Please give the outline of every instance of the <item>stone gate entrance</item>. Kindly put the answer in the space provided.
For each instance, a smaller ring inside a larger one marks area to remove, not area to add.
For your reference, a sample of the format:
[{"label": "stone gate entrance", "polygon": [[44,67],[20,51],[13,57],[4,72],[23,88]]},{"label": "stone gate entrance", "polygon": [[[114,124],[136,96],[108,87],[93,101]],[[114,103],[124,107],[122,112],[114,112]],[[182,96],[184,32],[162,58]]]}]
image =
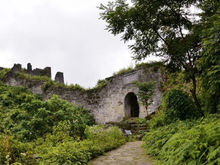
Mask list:
[{"label": "stone gate entrance", "polygon": [[133,92],[129,92],[125,97],[124,102],[124,106],[125,116],[126,118],[133,117],[139,117],[139,106],[138,102],[137,97]]}]

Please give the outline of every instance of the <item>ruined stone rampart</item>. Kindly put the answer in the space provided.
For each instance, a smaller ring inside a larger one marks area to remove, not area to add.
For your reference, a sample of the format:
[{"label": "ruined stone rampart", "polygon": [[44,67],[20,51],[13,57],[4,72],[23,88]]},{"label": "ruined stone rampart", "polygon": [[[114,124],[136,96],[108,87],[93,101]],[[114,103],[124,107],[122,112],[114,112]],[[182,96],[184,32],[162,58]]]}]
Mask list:
[{"label": "ruined stone rampart", "polygon": [[[156,72],[151,68],[140,68],[129,72],[111,77],[106,79],[106,84],[102,87],[89,90],[84,90],[68,88],[61,86],[51,86],[47,89],[43,88],[46,82],[38,80],[30,80],[19,77],[13,72],[8,73],[4,79],[4,83],[14,86],[25,86],[29,88],[33,93],[37,94],[41,94],[45,100],[50,98],[55,94],[61,98],[73,103],[77,105],[80,105],[88,109],[93,115],[97,123],[117,122],[121,121],[125,117],[138,117],[143,118],[156,111],[161,103],[162,98],[162,94],[160,90],[162,79],[162,74],[159,68]],[[153,103],[149,106],[147,110],[140,102],[138,96],[137,98],[138,88],[134,85],[133,81],[139,81],[143,82],[154,81],[156,82],[155,94],[153,98]],[[62,83],[65,81],[62,81],[63,74],[57,73],[55,80],[58,82]],[[132,116],[134,114],[137,116]]]},{"label": "ruined stone rampart", "polygon": [[[32,69],[32,66],[29,62],[27,65],[27,68],[22,68],[22,65],[20,64],[14,64],[14,66],[12,67],[10,71],[11,73],[22,72],[26,74],[28,74],[32,76],[45,76],[51,79],[52,75],[51,77],[51,67],[46,67],[43,69],[38,68]],[[62,72],[57,72],[56,76],[55,77],[55,81],[57,81],[59,83],[64,83],[64,77]],[[4,69],[5,68],[0,67],[0,71]]]}]

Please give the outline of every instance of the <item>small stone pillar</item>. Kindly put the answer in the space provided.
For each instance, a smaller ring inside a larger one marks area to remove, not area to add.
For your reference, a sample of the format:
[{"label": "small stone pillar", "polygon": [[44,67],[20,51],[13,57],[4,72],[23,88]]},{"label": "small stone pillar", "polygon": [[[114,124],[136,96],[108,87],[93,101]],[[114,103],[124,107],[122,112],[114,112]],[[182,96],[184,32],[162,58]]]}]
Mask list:
[{"label": "small stone pillar", "polygon": [[31,63],[28,63],[27,66],[27,71],[30,72],[32,71],[32,67]]},{"label": "small stone pillar", "polygon": [[44,68],[43,72],[44,74],[43,75],[48,77],[51,78],[51,67],[48,67]]},{"label": "small stone pillar", "polygon": [[13,73],[17,72],[21,72],[22,67],[21,64],[14,64],[14,65],[11,70]]},{"label": "small stone pillar", "polygon": [[55,81],[59,83],[64,83],[64,76],[62,72],[57,72],[55,76]]}]

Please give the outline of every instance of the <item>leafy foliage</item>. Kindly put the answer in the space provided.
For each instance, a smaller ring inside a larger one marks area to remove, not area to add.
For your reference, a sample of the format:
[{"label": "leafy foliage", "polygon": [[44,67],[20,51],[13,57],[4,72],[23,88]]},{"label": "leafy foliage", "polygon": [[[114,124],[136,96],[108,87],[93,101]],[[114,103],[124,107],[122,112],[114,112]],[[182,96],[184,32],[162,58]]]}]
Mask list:
[{"label": "leafy foliage", "polygon": [[196,8],[200,4],[200,0],[165,0],[161,1],[149,0],[136,0],[129,3],[125,0],[115,0],[115,2],[110,2],[106,5],[100,4],[101,18],[107,22],[107,29],[114,35],[122,34],[122,40],[127,41],[132,40],[134,44],[130,45],[131,50],[134,52],[136,60],[141,60],[151,55],[159,56],[163,57],[168,66],[172,72],[178,71],[184,69],[184,73],[192,83],[192,87],[191,91],[195,104],[202,115],[201,106],[197,96],[197,84],[196,77],[199,73],[198,71],[197,62],[201,56],[202,47],[201,46],[201,37],[200,33],[202,28],[196,20],[198,14],[190,12],[189,8],[194,5]]},{"label": "leafy foliage", "polygon": [[72,136],[76,136],[83,137],[85,127],[94,123],[94,120],[87,110],[81,107],[79,107],[60,99],[56,96],[53,96],[51,99],[44,102],[38,98],[38,96],[33,95],[24,88],[19,88],[2,85],[0,87],[0,98],[1,112],[0,116],[1,130],[5,132],[9,131],[18,138],[26,141],[26,140],[30,141],[39,137],[43,136],[47,133],[52,131],[52,127],[56,125],[61,121],[67,120],[70,123],[72,132],[71,133]]},{"label": "leafy foliage", "polygon": [[53,127],[52,133],[48,133],[45,137],[36,139],[35,141],[27,143],[21,142],[17,140],[11,136],[0,136],[0,163],[3,164],[17,162],[27,164],[43,164],[47,165],[54,164],[61,164],[59,165],[68,164],[87,164],[88,161],[97,156],[104,153],[104,152],[115,148],[125,143],[125,138],[122,133],[120,129],[116,127],[111,127],[107,129],[104,129],[103,126],[99,126],[87,127],[85,133],[88,138],[81,141],[74,139],[70,136],[71,129],[71,125],[66,121],[64,121]]},{"label": "leafy foliage", "polygon": [[2,80],[5,76],[10,70],[11,69],[4,69],[0,71],[0,80]]},{"label": "leafy foliage", "polygon": [[[35,152],[39,154],[42,158],[41,162],[45,164],[86,164],[91,159],[99,155],[104,153],[104,152],[117,147],[125,143],[125,138],[119,128],[115,127],[111,127],[106,130],[104,130],[103,126],[94,126],[92,127],[87,127],[85,132],[87,139],[82,141],[75,141],[70,137],[61,129],[58,131],[54,131],[53,134],[48,134],[45,140],[47,142],[43,142],[42,139],[38,139],[35,144],[37,144],[36,150]],[[61,134],[65,135],[63,138]]]},{"label": "leafy foliage", "polygon": [[135,81],[134,84],[138,87],[139,91],[138,92],[138,96],[141,102],[146,108],[146,110],[148,106],[153,102],[153,98],[155,87],[155,82],[141,82]]},{"label": "leafy foliage", "polygon": [[90,127],[88,126],[94,124],[94,120],[87,110],[81,107],[72,104],[64,100],[62,100],[55,95],[50,99],[43,102],[38,95],[34,95],[24,87],[12,87],[0,83],[0,164],[47,164],[86,164],[91,159],[107,151],[117,147],[125,143],[125,138],[119,128],[113,127],[106,129],[102,126],[96,126]]},{"label": "leafy foliage", "polygon": [[173,89],[166,93],[166,94],[163,99],[162,107],[165,114],[165,117],[168,122],[174,121],[177,120],[181,120],[192,119],[198,117],[199,112],[197,112],[196,108],[190,96],[186,93],[180,90]]},{"label": "leafy foliage", "polygon": [[202,118],[195,121],[179,121],[166,126],[155,129],[145,135],[144,140],[144,147],[149,155],[155,156],[159,160],[158,164],[176,165],[195,164],[199,164],[203,165],[207,164],[212,165],[220,163],[220,146],[219,142],[220,138],[220,116],[216,114],[217,115],[211,115],[206,118]]},{"label": "leafy foliage", "polygon": [[[202,25],[203,26],[202,35],[202,39],[203,51],[202,56],[199,62],[200,69],[202,73],[201,76],[203,88],[204,88],[203,93],[203,100],[205,104],[205,110],[214,113],[218,111],[217,109],[218,105],[220,105],[219,99],[220,95],[220,38],[219,34],[220,24],[220,15],[219,17],[220,9],[220,5],[218,1],[213,1],[211,2],[207,0],[206,2],[202,4],[201,8],[207,12],[202,14],[204,22]],[[208,13],[209,17],[207,18],[206,14],[207,15]]]},{"label": "leafy foliage", "polygon": [[192,100],[192,99],[187,93],[180,90],[174,89],[172,89],[165,94],[162,101],[162,104],[159,109],[150,121],[150,127],[153,129],[170,124],[179,120],[192,120],[198,118],[200,115],[195,106]]},{"label": "leafy foliage", "polygon": [[159,109],[150,121],[150,128],[153,129],[163,126],[167,125],[168,124],[168,120],[167,122],[164,111],[160,109],[160,111]]}]

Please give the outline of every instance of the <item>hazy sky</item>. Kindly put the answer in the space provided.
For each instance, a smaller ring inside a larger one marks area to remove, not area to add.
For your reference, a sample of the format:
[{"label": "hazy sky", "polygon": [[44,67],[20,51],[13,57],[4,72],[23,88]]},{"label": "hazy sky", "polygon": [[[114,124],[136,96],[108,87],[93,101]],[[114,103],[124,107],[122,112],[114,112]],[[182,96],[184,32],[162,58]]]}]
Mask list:
[{"label": "hazy sky", "polygon": [[28,62],[32,63],[33,68],[43,68],[47,66],[51,66],[53,75],[58,71],[64,72],[65,82],[74,84],[77,83],[85,87],[94,86],[98,79],[102,79],[112,75],[112,73],[122,68],[127,67],[132,64],[131,54],[124,42],[119,40],[120,38],[114,36],[105,30],[105,22],[99,19],[99,10],[97,7],[101,3],[107,2],[109,0],[0,0],[0,66],[5,67],[12,67],[14,63],[21,63],[25,67]]}]

